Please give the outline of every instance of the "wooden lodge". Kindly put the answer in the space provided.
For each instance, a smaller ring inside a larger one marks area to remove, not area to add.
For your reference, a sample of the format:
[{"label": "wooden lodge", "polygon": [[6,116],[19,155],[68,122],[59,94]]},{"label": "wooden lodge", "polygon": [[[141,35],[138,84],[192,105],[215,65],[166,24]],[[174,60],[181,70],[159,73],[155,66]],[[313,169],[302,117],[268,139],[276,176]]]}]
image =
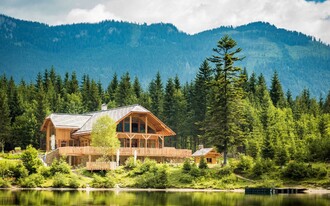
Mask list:
[{"label": "wooden lodge", "polygon": [[66,156],[70,165],[76,166],[80,165],[87,166],[87,169],[104,168],[99,166],[104,163],[97,164],[95,161],[104,153],[98,148],[90,146],[91,140],[91,132],[93,124],[100,116],[107,115],[113,119],[117,125],[117,136],[120,142],[120,148],[117,152],[119,157],[119,163],[123,164],[128,157],[136,155],[137,159],[143,159],[147,157],[161,162],[168,161],[178,161],[190,157],[192,152],[187,149],[178,149],[171,147],[165,147],[164,142],[166,137],[175,136],[175,133],[152,113],[140,105],[132,105],[130,106],[116,108],[108,110],[104,109],[101,111],[85,114],[72,115],[70,114],[50,114],[44,121],[40,131],[46,132],[46,163],[50,164],[55,157]]},{"label": "wooden lodge", "polygon": [[196,164],[199,164],[200,160],[202,156],[204,157],[208,165],[209,164],[217,164],[217,158],[221,156],[220,153],[216,152],[217,151],[213,148],[203,148],[203,145],[199,145],[199,150],[192,154],[192,157],[194,157],[194,160]]}]

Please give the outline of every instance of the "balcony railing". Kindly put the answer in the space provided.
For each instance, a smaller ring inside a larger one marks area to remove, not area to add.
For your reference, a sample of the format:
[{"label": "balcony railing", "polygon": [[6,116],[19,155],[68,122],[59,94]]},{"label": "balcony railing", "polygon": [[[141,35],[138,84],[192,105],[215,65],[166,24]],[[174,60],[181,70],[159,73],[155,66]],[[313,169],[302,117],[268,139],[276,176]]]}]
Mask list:
[{"label": "balcony railing", "polygon": [[[186,158],[191,156],[192,155],[192,151],[187,149],[177,149],[173,147],[165,147],[163,148],[121,148],[119,149],[120,153],[120,156],[133,156],[136,150],[136,152],[137,156],[148,157],[163,157],[182,158]],[[73,156],[94,155],[103,155],[102,148],[87,146],[85,147],[62,147],[58,148],[59,150],[59,154],[62,155]]]}]

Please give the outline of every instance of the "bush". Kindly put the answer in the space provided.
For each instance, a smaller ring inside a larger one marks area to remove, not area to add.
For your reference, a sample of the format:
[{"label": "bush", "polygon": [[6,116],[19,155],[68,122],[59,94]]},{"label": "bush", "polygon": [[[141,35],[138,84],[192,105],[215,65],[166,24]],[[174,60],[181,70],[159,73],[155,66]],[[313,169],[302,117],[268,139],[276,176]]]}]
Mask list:
[{"label": "bush", "polygon": [[27,170],[22,163],[14,161],[0,161],[0,177],[5,178],[5,177],[18,179],[19,178],[23,178],[28,176],[28,172]]},{"label": "bush", "polygon": [[141,161],[140,160],[136,160],[136,162],[134,165],[134,157],[129,157],[125,162],[125,168],[128,169],[133,169],[137,167],[137,166],[141,164]]},{"label": "bush", "polygon": [[69,179],[65,174],[61,173],[56,173],[53,178],[53,184],[52,186],[56,188],[61,188],[70,186],[69,185]]},{"label": "bush", "polygon": [[22,154],[21,159],[25,167],[29,172],[29,174],[36,173],[37,170],[42,164],[41,160],[38,157],[38,151],[30,145],[26,147],[26,149]]},{"label": "bush", "polygon": [[191,169],[190,159],[188,158],[186,158],[183,164],[183,165],[182,169],[183,173],[189,173]]},{"label": "bush", "polygon": [[0,188],[9,188],[10,186],[9,181],[5,180],[4,179],[0,177]]},{"label": "bush", "polygon": [[52,164],[50,168],[50,173],[53,175],[57,173],[67,174],[71,174],[71,169],[70,164],[69,166],[63,158],[59,159],[61,160],[57,160],[55,159]]},{"label": "bush", "polygon": [[42,175],[43,177],[47,178],[51,176],[52,174],[50,171],[50,167],[44,166],[42,166],[37,169],[37,173]]},{"label": "bush", "polygon": [[275,165],[273,161],[269,159],[258,159],[252,170],[253,175],[256,176],[260,176],[267,173],[271,172],[275,170]]},{"label": "bush", "polygon": [[189,173],[191,176],[195,177],[199,177],[201,174],[200,170],[198,168],[194,162],[191,167],[191,169]]},{"label": "bush", "polygon": [[233,172],[233,168],[231,166],[227,165],[219,169],[219,173],[220,177],[228,176],[232,174]]},{"label": "bush", "polygon": [[323,178],[327,176],[327,169],[323,166],[321,166],[313,168],[312,165],[301,162],[291,161],[283,171],[282,173],[284,177],[286,177],[291,179],[298,180],[306,178]]},{"label": "bush", "polygon": [[249,156],[244,155],[240,155],[240,160],[236,168],[235,167],[235,172],[240,173],[245,173],[252,169],[253,167],[253,158]]},{"label": "bush", "polygon": [[207,163],[204,157],[205,156],[201,156],[199,166],[200,169],[207,169],[208,167]]},{"label": "bush", "polygon": [[152,160],[151,160],[148,158],[146,158],[143,163],[139,165],[135,168],[133,172],[135,176],[136,175],[141,175],[147,172],[152,172],[156,170],[157,170],[157,165],[156,161]]},{"label": "bush", "polygon": [[158,167],[160,168],[155,168],[155,170],[146,172],[138,178],[135,186],[142,188],[166,188],[168,181],[167,173],[165,168],[163,167]]},{"label": "bush", "polygon": [[20,179],[19,183],[21,187],[26,188],[34,188],[39,187],[43,184],[44,180],[43,176],[39,174],[33,174],[25,178]]},{"label": "bush", "polygon": [[79,188],[80,185],[78,177],[75,175],[71,175],[69,179],[68,186],[68,187],[73,188]]},{"label": "bush", "polygon": [[306,178],[310,177],[312,172],[312,168],[311,165],[306,165],[305,163],[301,162],[291,161],[283,171],[283,175],[288,178],[297,180]]},{"label": "bush", "polygon": [[93,177],[93,179],[91,183],[91,186],[95,188],[113,188],[115,185],[114,179],[111,176],[107,175],[106,177],[102,177],[96,174],[94,174]]},{"label": "bush", "polygon": [[179,178],[179,182],[186,184],[192,183],[193,179],[193,177],[191,175],[187,174],[182,174]]}]

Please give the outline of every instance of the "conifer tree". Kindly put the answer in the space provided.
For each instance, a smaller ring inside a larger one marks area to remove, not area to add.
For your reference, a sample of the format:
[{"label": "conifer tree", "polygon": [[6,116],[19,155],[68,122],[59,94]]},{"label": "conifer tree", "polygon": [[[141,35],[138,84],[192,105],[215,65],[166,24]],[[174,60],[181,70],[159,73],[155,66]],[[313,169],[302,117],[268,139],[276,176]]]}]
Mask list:
[{"label": "conifer tree", "polygon": [[118,106],[126,106],[137,102],[137,100],[134,94],[133,88],[131,84],[130,77],[129,73],[128,72],[121,76],[121,79],[118,85],[116,93],[116,99],[115,99]]},{"label": "conifer tree", "polygon": [[114,101],[115,99],[117,89],[118,85],[118,78],[116,73],[114,73],[113,77],[109,85],[108,84],[107,92],[109,96],[109,99],[110,101]]},{"label": "conifer tree", "polygon": [[163,86],[161,78],[160,73],[158,72],[155,79],[151,81],[150,85],[149,86],[149,92],[151,100],[151,110],[157,117],[162,118],[163,112],[163,107],[164,95]]},{"label": "conifer tree", "polygon": [[133,84],[133,87],[134,93],[137,99],[140,99],[142,92],[142,88],[137,76],[135,76]]},{"label": "conifer tree", "polygon": [[276,71],[274,73],[271,81],[270,96],[274,106],[276,107],[283,108],[285,107],[285,100],[284,95],[280,81],[278,77],[278,75]]},{"label": "conifer tree", "polygon": [[11,134],[11,129],[10,125],[11,121],[7,95],[5,90],[0,86],[0,128],[0,143],[1,151],[4,152],[4,148],[6,143],[9,142],[9,138]]},{"label": "conifer tree", "polygon": [[193,98],[192,96],[193,105],[192,105],[194,113],[194,120],[193,120],[195,125],[191,128],[195,130],[194,135],[194,144],[193,149],[196,150],[198,145],[202,144],[206,146],[206,138],[204,137],[205,127],[205,122],[207,107],[207,98],[210,90],[208,84],[212,79],[212,70],[207,60],[204,60],[202,64],[200,65],[199,70],[195,78],[195,84],[193,88]]},{"label": "conifer tree", "polygon": [[234,66],[234,63],[243,59],[243,58],[235,56],[241,51],[241,48],[235,48],[237,44],[233,39],[226,35],[218,41],[217,48],[212,49],[215,53],[212,57],[207,60],[215,64],[215,77],[210,83],[213,100],[209,102],[208,117],[208,124],[206,130],[208,136],[213,137],[214,143],[218,148],[219,151],[223,151],[224,155],[224,165],[227,165],[227,159],[228,149],[232,146],[241,144],[242,133],[241,128],[241,124],[244,122],[242,110],[243,102],[243,92],[240,74],[241,68]]}]

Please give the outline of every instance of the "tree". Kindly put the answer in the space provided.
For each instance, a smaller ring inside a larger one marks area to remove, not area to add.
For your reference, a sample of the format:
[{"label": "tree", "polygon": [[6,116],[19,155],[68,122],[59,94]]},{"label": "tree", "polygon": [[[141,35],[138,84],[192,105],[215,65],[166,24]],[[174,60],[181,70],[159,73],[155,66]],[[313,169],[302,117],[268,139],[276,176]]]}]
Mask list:
[{"label": "tree", "polygon": [[133,86],[131,85],[130,76],[128,72],[123,75],[122,76],[116,91],[116,97],[115,99],[118,106],[126,106],[131,104],[136,103],[137,100],[134,94]]},{"label": "tree", "polygon": [[149,92],[151,100],[151,110],[157,117],[162,118],[163,112],[163,106],[164,96],[163,85],[161,79],[160,73],[158,72],[155,80],[152,80],[149,86]]},{"label": "tree", "polygon": [[116,124],[114,120],[109,117],[110,116],[104,115],[106,116],[102,116],[96,120],[92,127],[91,138],[91,145],[95,147],[100,147],[102,150],[104,157],[106,158],[109,156],[113,156],[116,151],[120,146],[120,143],[116,135]]},{"label": "tree", "polygon": [[208,59],[211,62],[215,64],[215,77],[209,84],[211,87],[211,101],[209,102],[208,113],[208,124],[206,130],[208,136],[213,137],[214,143],[217,147],[219,151],[223,151],[224,155],[224,165],[227,165],[227,156],[229,147],[241,144],[242,132],[240,127],[244,120],[242,111],[243,103],[243,99],[242,78],[240,78],[240,74],[241,68],[234,66],[234,63],[243,59],[235,56],[241,51],[241,48],[235,48],[237,44],[233,39],[226,35],[218,41],[217,48],[214,48],[215,55]]},{"label": "tree", "polygon": [[276,71],[275,71],[273,76],[272,79],[270,91],[270,96],[274,106],[277,107],[281,108],[285,107],[285,100],[284,95],[280,81],[278,77],[278,75]]},{"label": "tree", "polygon": [[195,137],[193,149],[196,150],[198,144],[203,143],[201,144],[206,145],[206,141],[204,137],[205,128],[205,121],[207,110],[207,104],[208,100],[207,100],[210,89],[208,84],[212,79],[212,71],[207,60],[204,60],[200,67],[198,72],[195,78],[195,83],[193,89],[193,94],[192,101],[193,99],[194,120],[194,124],[195,124],[193,128],[198,128],[200,129],[196,129],[194,136]]},{"label": "tree", "polygon": [[42,165],[41,161],[38,157],[38,151],[30,145],[26,147],[26,149],[22,154],[21,159],[25,167],[29,172],[29,174],[36,173],[37,169]]},{"label": "tree", "polygon": [[11,123],[10,113],[9,109],[7,96],[6,91],[5,91],[0,87],[0,129],[0,145],[3,153],[4,151],[4,149],[5,143],[9,141],[9,139],[11,132],[10,122]]}]

